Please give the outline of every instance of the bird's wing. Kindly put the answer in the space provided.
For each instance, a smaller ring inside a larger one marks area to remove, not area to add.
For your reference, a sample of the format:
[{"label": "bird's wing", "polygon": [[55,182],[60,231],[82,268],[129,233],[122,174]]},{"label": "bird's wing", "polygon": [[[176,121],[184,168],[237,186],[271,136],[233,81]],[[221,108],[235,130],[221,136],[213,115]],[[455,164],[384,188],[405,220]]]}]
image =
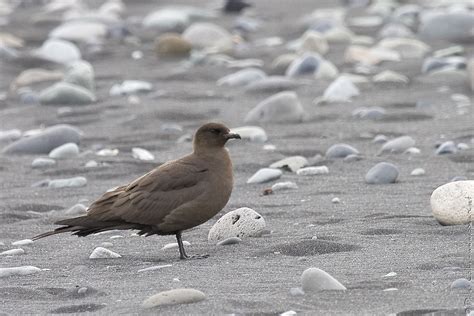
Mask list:
[{"label": "bird's wing", "polygon": [[100,221],[106,221],[121,220],[131,223],[135,223],[147,225],[157,225],[161,223],[163,218],[182,205],[192,201],[201,195],[205,190],[208,174],[208,170],[202,162],[184,159],[179,160],[167,163],[137,179],[128,185],[119,187],[112,191],[106,193],[89,207],[88,216],[91,216]]}]

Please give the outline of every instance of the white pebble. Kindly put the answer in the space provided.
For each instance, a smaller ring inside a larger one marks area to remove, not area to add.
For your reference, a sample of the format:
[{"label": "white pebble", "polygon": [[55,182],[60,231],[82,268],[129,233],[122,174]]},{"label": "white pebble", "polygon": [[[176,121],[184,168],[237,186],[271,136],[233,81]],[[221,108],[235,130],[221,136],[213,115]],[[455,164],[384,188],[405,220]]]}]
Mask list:
[{"label": "white pebble", "polygon": [[117,149],[112,149],[107,148],[100,150],[97,152],[96,153],[97,156],[117,156],[119,152],[119,150]]},{"label": "white pebble", "polygon": [[389,273],[383,276],[384,277],[392,277],[397,276],[397,273],[395,272],[389,272]]},{"label": "white pebble", "polygon": [[415,176],[420,176],[425,175],[425,170],[422,168],[417,168],[413,170],[412,170],[410,174],[410,175]]},{"label": "white pebble", "polygon": [[336,197],[334,198],[330,201],[334,204],[339,204],[341,202],[339,198]]},{"label": "white pebble", "polygon": [[243,207],[227,213],[218,220],[211,228],[208,235],[208,241],[215,242],[231,237],[237,237],[241,238],[246,237],[257,237],[261,236],[266,226],[264,218],[260,214],[249,208]]},{"label": "white pebble", "polygon": [[21,248],[14,248],[16,249],[12,249],[1,252],[0,255],[1,257],[2,255],[4,256],[21,255],[25,253],[25,251]]},{"label": "white pebble", "polygon": [[151,161],[155,159],[154,155],[152,154],[147,150],[142,148],[141,148],[136,147],[132,148],[132,154],[135,159],[137,159],[145,161]]},{"label": "white pebble", "polygon": [[299,175],[305,176],[310,175],[317,175],[328,174],[329,172],[329,170],[327,166],[320,166],[316,167],[308,167],[299,169],[296,173]]},{"label": "white pebble", "polygon": [[139,272],[143,272],[159,270],[164,269],[162,268],[172,267],[172,265],[170,264],[166,264],[167,265],[150,266],[152,267],[144,268],[137,271]]},{"label": "white pebble", "polygon": [[73,178],[52,180],[48,182],[48,188],[57,188],[76,187],[82,187],[86,185],[87,183],[87,179],[83,177],[75,177]]},{"label": "white pebble", "polygon": [[73,143],[66,143],[52,150],[49,154],[49,158],[58,159],[64,159],[76,157],[79,155],[79,148],[77,144]]},{"label": "white pebble", "polygon": [[99,163],[94,160],[91,160],[89,161],[85,164],[86,169],[87,168],[93,168],[98,167]]},{"label": "white pebble", "polygon": [[182,304],[186,304],[198,302],[206,299],[206,295],[202,292],[194,289],[175,289],[167,291],[161,292],[150,297],[145,300],[142,304],[142,308],[152,308],[157,306],[161,306]]},{"label": "white pebble", "polygon": [[316,268],[309,268],[304,271],[301,278],[302,284],[302,288],[304,292],[311,292],[323,290],[346,290],[346,287],[344,286],[338,281],[326,272],[320,269]]},{"label": "white pebble", "polygon": [[281,168],[288,168],[290,171],[295,172],[300,169],[308,165],[308,161],[305,157],[299,156],[292,156],[280,160],[271,164],[269,167],[274,169]]},{"label": "white pebble", "polygon": [[28,275],[36,273],[41,271],[41,269],[33,266],[21,266],[21,267],[1,268],[0,269],[0,278],[5,277],[7,277],[17,275]]},{"label": "white pebble", "polygon": [[30,239],[23,239],[25,240],[21,240],[13,242],[12,243],[13,246],[19,246],[28,245],[34,243],[34,241]]},{"label": "white pebble", "polygon": [[236,133],[240,135],[242,139],[247,139],[251,141],[251,142],[262,143],[266,142],[268,138],[266,133],[264,129],[260,127],[256,126],[241,126],[243,127],[239,127],[231,129],[231,133]]},{"label": "white pebble", "polygon": [[32,167],[35,168],[43,168],[55,165],[56,163],[57,162],[53,159],[49,158],[38,157],[40,158],[35,158],[32,163]]},{"label": "white pebble", "polygon": [[271,187],[272,191],[276,191],[291,190],[298,189],[298,187],[296,183],[289,181],[285,182],[280,182],[276,183]]},{"label": "white pebble", "polygon": [[108,259],[119,258],[122,256],[121,255],[105,248],[101,247],[96,247],[98,248],[95,248],[89,257],[89,259]]},{"label": "white pebble", "polygon": [[[169,243],[167,244],[161,248],[161,250],[165,250],[169,249],[178,248],[178,243]],[[190,246],[191,244],[191,243],[187,241],[183,241],[183,245],[186,246]]]},{"label": "white pebble", "polygon": [[247,184],[260,183],[262,183],[274,180],[280,178],[282,174],[283,174],[281,170],[277,169],[265,168],[263,168],[259,170],[247,180]]}]

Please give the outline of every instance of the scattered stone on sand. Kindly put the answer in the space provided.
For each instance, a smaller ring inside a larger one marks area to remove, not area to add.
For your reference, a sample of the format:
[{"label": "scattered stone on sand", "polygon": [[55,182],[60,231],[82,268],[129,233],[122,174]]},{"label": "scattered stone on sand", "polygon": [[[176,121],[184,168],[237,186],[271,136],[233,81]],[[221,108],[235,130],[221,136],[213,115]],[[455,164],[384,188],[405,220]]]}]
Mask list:
[{"label": "scattered stone on sand", "polygon": [[383,276],[385,278],[397,276],[397,273],[392,271],[393,272],[390,272]]},{"label": "scattered stone on sand", "polygon": [[198,290],[189,288],[182,288],[180,289],[175,289],[167,291],[163,291],[148,298],[142,303],[142,308],[151,308],[159,306],[177,305],[194,303],[202,301],[206,299],[206,295],[202,292]]},{"label": "scattered stone on sand", "polygon": [[301,288],[297,287],[293,288],[291,288],[289,292],[291,294],[289,295],[296,296],[303,296],[305,293],[304,292]]},{"label": "scattered stone on sand", "polygon": [[418,148],[415,147],[411,147],[404,151],[405,154],[413,155],[417,155],[421,153],[421,150]]},{"label": "scattered stone on sand", "polygon": [[430,202],[433,215],[441,225],[447,225],[467,224],[474,219],[474,180],[467,180],[461,181],[450,182],[435,189],[431,196]]},{"label": "scattered stone on sand", "polygon": [[378,120],[384,117],[386,113],[385,109],[384,109],[380,107],[368,107],[370,108],[365,107],[361,107],[356,109],[352,112],[352,116],[357,118],[364,119],[374,120]]},{"label": "scattered stone on sand", "polygon": [[410,174],[412,176],[420,176],[425,175],[425,170],[422,168],[417,168],[413,170],[412,170]]},{"label": "scattered stone on sand", "polygon": [[400,61],[401,57],[399,53],[393,50],[388,49],[379,47],[368,48],[368,47],[357,45],[351,45],[346,49],[345,56],[345,61],[349,63],[359,63],[367,65],[377,65],[384,61]]},{"label": "scattered stone on sand", "polygon": [[110,250],[102,247],[99,247],[95,248],[89,257],[89,259],[110,259],[119,258],[122,256],[121,255]]},{"label": "scattered stone on sand", "polygon": [[271,188],[272,192],[282,191],[289,190],[293,190],[298,189],[298,187],[296,183],[289,181],[285,182],[279,182],[274,184]]},{"label": "scattered stone on sand", "polygon": [[9,145],[3,149],[3,153],[8,154],[47,154],[52,150],[66,143],[72,142],[78,144],[80,141],[82,133],[79,129],[69,125],[61,125],[63,124],[49,127],[34,135],[22,138]]},{"label": "scattered stone on sand", "polygon": [[344,102],[351,102],[352,98],[360,94],[359,90],[350,79],[345,76],[340,76],[332,82],[324,92],[321,101],[329,103]]},{"label": "scattered stone on sand", "polygon": [[233,47],[233,43],[232,36],[227,30],[220,26],[216,24],[207,22],[196,22],[191,25],[184,31],[182,35],[184,39],[191,43],[192,47],[198,49],[206,49],[211,50],[214,52],[222,52],[231,51]]},{"label": "scattered stone on sand", "polygon": [[470,146],[468,144],[464,143],[458,143],[456,147],[457,147],[458,150],[462,151],[470,149]]},{"label": "scattered stone on sand", "polygon": [[456,43],[466,43],[474,41],[474,34],[472,31],[472,25],[474,25],[474,15],[469,11],[461,11],[459,12],[427,12],[421,16],[419,30],[418,32],[421,38],[433,40],[443,40]]},{"label": "scattered stone on sand", "polygon": [[49,158],[56,159],[65,159],[77,157],[79,154],[79,148],[77,144],[75,143],[66,143],[52,150],[49,154]]},{"label": "scattered stone on sand", "polygon": [[88,207],[80,203],[78,203],[69,208],[64,211],[64,215],[71,216],[78,216],[85,215],[87,212]]},{"label": "scattered stone on sand", "polygon": [[93,93],[95,92],[95,88],[94,71],[92,65],[88,62],[83,60],[79,60],[69,64],[66,70],[63,81],[72,84],[83,87]]},{"label": "scattered stone on sand", "polygon": [[7,143],[18,140],[22,136],[22,132],[18,129],[12,129],[8,130],[0,130],[0,143]]},{"label": "scattered stone on sand", "polygon": [[12,243],[13,246],[20,246],[29,245],[33,243],[34,243],[34,241],[30,239],[22,239],[24,240],[20,240],[13,242]]},{"label": "scattered stone on sand", "polygon": [[113,157],[118,155],[119,154],[119,150],[117,149],[105,148],[96,152],[97,157],[98,156],[107,157]]},{"label": "scattered stone on sand", "polygon": [[[316,77],[334,78],[338,73],[337,68],[333,67],[333,69],[325,69],[326,73],[322,74],[320,70],[321,70],[324,61],[321,56],[315,53],[307,53],[302,56],[295,59],[289,64],[287,69],[285,75],[291,78],[307,75],[312,75]],[[330,64],[329,62],[326,63]],[[329,71],[332,70],[332,72]]]},{"label": "scattered stone on sand", "polygon": [[247,180],[247,184],[261,183],[268,182],[274,180],[275,180],[281,177],[283,173],[280,169],[267,168],[263,168],[259,170]]},{"label": "scattered stone on sand", "polygon": [[143,19],[142,26],[146,29],[152,30],[158,33],[174,32],[179,33],[183,32],[190,22],[190,14],[185,10],[180,10],[180,8],[166,7],[150,13]]},{"label": "scattered stone on sand", "polygon": [[465,68],[466,66],[466,58],[459,56],[449,56],[447,57],[436,58],[434,57],[427,57],[423,62],[421,70],[423,74],[434,74],[447,72]]},{"label": "scattered stone on sand", "polygon": [[316,167],[307,167],[299,169],[296,173],[299,175],[303,176],[316,175],[328,174],[329,172],[329,170],[327,166],[318,166]]},{"label": "scattered stone on sand", "polygon": [[155,44],[154,49],[157,55],[163,57],[184,57],[189,55],[191,51],[192,47],[191,43],[184,39],[180,34],[176,33],[166,33],[161,35],[155,40]]},{"label": "scattered stone on sand", "polygon": [[80,20],[73,20],[64,23],[60,25],[54,29],[48,34],[50,38],[60,39],[87,44],[98,44],[103,43],[108,33],[107,26],[102,23],[94,21]]},{"label": "scattered stone on sand", "polygon": [[295,172],[300,169],[308,165],[308,161],[305,157],[299,156],[292,156],[280,160],[271,164],[268,168],[279,169],[288,169],[293,172]]},{"label": "scattered stone on sand", "polygon": [[150,82],[137,80],[126,80],[119,84],[115,84],[111,87],[110,91],[110,95],[113,96],[119,96],[135,94],[140,93],[144,93],[152,91],[153,87],[153,86]]},{"label": "scattered stone on sand", "polygon": [[355,148],[347,144],[336,144],[332,146],[326,151],[325,155],[328,159],[343,158],[344,158],[350,155],[358,155],[359,151]]},{"label": "scattered stone on sand", "polygon": [[59,82],[41,91],[39,97],[41,104],[46,105],[85,105],[94,103],[96,99],[93,93],[86,89],[81,86],[65,82]]},{"label": "scattered stone on sand", "polygon": [[135,148],[132,148],[132,154],[133,158],[140,160],[147,161],[153,161],[155,158],[155,156],[147,150],[142,148],[137,147],[133,147]]},{"label": "scattered stone on sand", "polygon": [[395,83],[408,84],[410,80],[407,76],[401,74],[393,71],[387,70],[386,70],[372,77],[372,81],[379,83]]},{"label": "scattered stone on sand", "polygon": [[32,168],[36,168],[40,169],[41,168],[45,168],[53,166],[57,163],[56,162],[55,160],[50,158],[38,157],[39,158],[35,158],[32,163]]},{"label": "scattered stone on sand", "polygon": [[86,168],[95,168],[99,166],[99,163],[97,161],[93,160],[89,160],[84,166]]},{"label": "scattered stone on sand", "polygon": [[337,197],[334,198],[330,201],[334,204],[338,204],[342,201]]},{"label": "scattered stone on sand", "polygon": [[399,23],[388,23],[381,28],[378,33],[378,37],[381,38],[410,38],[414,37],[414,34],[412,30],[408,27],[403,24]]},{"label": "scattered stone on sand", "polygon": [[437,148],[437,149],[435,153],[438,155],[447,154],[451,154],[456,153],[458,149],[454,142],[452,141],[447,141],[443,143]]},{"label": "scattered stone on sand", "polygon": [[236,133],[240,135],[242,139],[247,139],[251,141],[252,142],[259,143],[263,143],[267,141],[268,137],[264,129],[260,127],[256,126],[244,126],[240,127],[232,128],[231,131],[232,133]]},{"label": "scattered stone on sand", "polygon": [[218,244],[215,244],[219,246],[230,245],[237,244],[243,241],[241,239],[237,237],[230,237],[225,239],[224,239],[216,243]]},{"label": "scattered stone on sand", "polygon": [[383,48],[393,50],[399,53],[402,58],[419,58],[419,59],[423,58],[426,54],[430,52],[431,48],[423,42],[419,40],[411,38],[401,38],[386,38],[380,41],[377,46]]},{"label": "scattered stone on sand", "polygon": [[350,162],[359,161],[363,159],[363,157],[358,154],[351,154],[343,158],[343,161],[346,162]]},{"label": "scattered stone on sand", "polygon": [[305,115],[305,111],[298,98],[295,92],[289,91],[284,91],[271,96],[261,102],[255,107],[249,111],[244,120],[247,123],[276,122],[301,122]]},{"label": "scattered stone on sand", "polygon": [[233,87],[246,86],[251,83],[256,82],[263,79],[268,76],[262,70],[255,68],[246,68],[236,72],[223,77],[218,80],[217,83],[218,86],[224,86]]},{"label": "scattered stone on sand", "polygon": [[452,283],[450,287],[452,289],[469,289],[473,288],[473,282],[470,281],[464,278],[459,278],[452,282]]},{"label": "scattered stone on sand", "polygon": [[62,72],[53,70],[49,70],[40,68],[31,68],[33,69],[28,69],[21,72],[12,82],[10,86],[10,91],[16,91],[20,88],[34,84],[44,82],[61,80],[64,76]]},{"label": "scattered stone on sand", "polygon": [[[174,242],[173,243],[169,243],[164,245],[161,249],[161,250],[165,250],[178,248],[178,243]],[[191,243],[188,241],[183,241],[183,245],[186,246],[191,246]]]},{"label": "scattered stone on sand", "polygon": [[415,141],[412,137],[408,136],[401,136],[386,142],[382,147],[379,153],[379,154],[388,153],[402,153],[404,152],[415,145]]},{"label": "scattered stone on sand", "polygon": [[399,173],[398,169],[395,165],[386,162],[382,162],[377,164],[368,171],[365,177],[366,183],[371,184],[384,184],[395,183],[398,177]]},{"label": "scattered stone on sand", "polygon": [[73,43],[69,41],[61,39],[55,38],[57,39],[52,38],[45,41],[42,46],[38,49],[34,51],[34,55],[56,63],[67,64],[81,59],[81,53],[78,47]]},{"label": "scattered stone on sand", "polygon": [[62,179],[49,180],[48,183],[48,188],[69,188],[74,187],[76,188],[85,186],[87,183],[87,179],[84,177],[78,176],[80,177],[77,177]]},{"label": "scattered stone on sand", "polygon": [[275,93],[288,90],[294,90],[300,85],[292,79],[282,76],[269,76],[260,80],[252,82],[245,87],[245,91],[249,93]]},{"label": "scattered stone on sand", "polygon": [[171,264],[167,264],[165,265],[151,266],[151,267],[140,269],[136,272],[144,272],[160,270],[165,268],[172,267],[172,265]]},{"label": "scattered stone on sand", "polygon": [[307,52],[317,53],[323,55],[327,53],[329,49],[328,43],[325,37],[319,32],[311,30],[307,30],[299,39],[289,43],[287,46],[291,49],[296,51],[300,54]]},{"label": "scattered stone on sand", "polygon": [[302,286],[302,290],[306,293],[321,291],[326,290],[346,290],[346,287],[344,286],[338,281],[333,277],[326,272],[320,269],[316,268],[307,268],[303,273],[301,277]]},{"label": "scattered stone on sand", "polygon": [[237,237],[241,238],[248,237],[260,237],[264,231],[266,226],[265,221],[262,216],[250,208],[243,207],[230,212],[229,212],[221,217],[211,228],[208,235],[208,241],[215,242],[231,237]]},{"label": "scattered stone on sand", "polygon": [[0,252],[0,256],[9,256],[20,255],[25,254],[25,253],[24,249],[20,248],[14,248],[16,249],[5,250],[7,251]]},{"label": "scattered stone on sand", "polygon": [[20,267],[0,268],[0,278],[5,277],[13,276],[26,275],[30,275],[42,271],[41,269],[33,266],[20,266]]}]

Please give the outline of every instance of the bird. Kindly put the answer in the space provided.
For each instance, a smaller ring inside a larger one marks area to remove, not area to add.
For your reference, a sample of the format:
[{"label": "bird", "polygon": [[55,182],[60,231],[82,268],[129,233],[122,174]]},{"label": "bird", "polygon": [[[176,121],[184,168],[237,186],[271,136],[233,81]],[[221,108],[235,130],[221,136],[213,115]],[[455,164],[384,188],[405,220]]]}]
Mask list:
[{"label": "bird", "polygon": [[232,163],[228,150],[224,147],[229,139],[241,139],[240,135],[230,132],[229,128],[222,124],[212,122],[202,125],[196,132],[193,139],[193,152],[176,160],[168,161],[128,184],[109,190],[92,203],[87,210],[86,215],[58,221],[54,223],[63,226],[31,238],[34,240],[61,233],[69,232],[80,237],[109,230],[138,230],[138,234],[147,236],[156,235],[175,235],[178,244],[180,259],[205,258],[209,255],[187,255],[182,241],[182,232],[199,225],[209,220],[224,208],[230,198],[233,187],[233,176]]}]

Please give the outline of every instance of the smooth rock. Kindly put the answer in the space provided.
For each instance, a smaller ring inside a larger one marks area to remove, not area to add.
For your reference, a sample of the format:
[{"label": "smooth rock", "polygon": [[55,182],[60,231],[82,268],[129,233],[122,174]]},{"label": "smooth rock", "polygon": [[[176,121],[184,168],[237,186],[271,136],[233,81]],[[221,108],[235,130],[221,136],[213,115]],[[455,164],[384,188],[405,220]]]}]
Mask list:
[{"label": "smooth rock", "polygon": [[359,161],[363,159],[360,155],[356,154],[351,154],[343,158],[343,161],[346,162],[350,162]]},{"label": "smooth rock", "polygon": [[189,42],[190,42],[193,48],[202,49],[212,49],[217,52],[223,52],[231,50],[233,46],[232,35],[226,30],[220,26],[216,24],[205,22],[197,22],[189,26],[183,33],[183,38]]},{"label": "smooth rock", "polygon": [[89,259],[110,259],[119,258],[122,256],[121,255],[110,250],[102,247],[99,247],[95,248],[89,257]]},{"label": "smooth rock", "polygon": [[274,192],[288,190],[293,190],[298,189],[298,187],[296,183],[289,181],[285,182],[279,182],[272,185],[271,190]]},{"label": "smooth rock", "polygon": [[50,180],[48,183],[48,188],[65,188],[70,187],[74,188],[81,187],[85,186],[87,183],[87,179],[83,177],[74,177],[72,178],[62,179]]},{"label": "smooth rock", "polygon": [[77,157],[79,154],[79,148],[77,144],[75,143],[66,143],[52,150],[49,154],[49,158],[56,159],[65,159]]},{"label": "smooth rock", "polygon": [[352,116],[357,118],[364,119],[378,120],[384,117],[386,112],[384,108],[378,107],[368,107],[370,108],[364,107],[363,107],[355,109],[352,113]]},{"label": "smooth rock", "polygon": [[301,122],[305,115],[305,111],[300,102],[295,92],[289,91],[284,91],[271,96],[261,102],[255,107],[249,111],[244,120],[247,123],[270,122]]},{"label": "smooth rock", "polygon": [[417,168],[413,170],[412,170],[410,174],[412,176],[420,176],[425,175],[425,170],[422,168]]},{"label": "smooth rock", "polygon": [[227,238],[216,243],[218,244],[215,244],[219,246],[230,245],[237,244],[241,242],[243,240],[237,237],[230,237],[228,238]]},{"label": "smooth rock", "polygon": [[344,158],[350,155],[358,155],[359,151],[355,148],[347,144],[337,144],[333,145],[326,151],[325,156],[330,159],[339,158]]},{"label": "smooth rock", "polygon": [[380,151],[380,154],[385,153],[401,153],[414,146],[416,142],[415,141],[412,137],[408,136],[401,136],[386,142],[382,147]]},{"label": "smooth rock", "polygon": [[142,148],[137,147],[133,147],[135,148],[132,148],[132,154],[133,158],[145,161],[151,161],[155,159],[155,156],[147,150]]},{"label": "smooth rock", "polygon": [[84,105],[94,103],[96,99],[93,93],[86,89],[81,86],[64,82],[59,82],[41,91],[39,97],[41,104],[46,105]]},{"label": "smooth rock", "polygon": [[159,306],[163,306],[174,305],[195,303],[206,299],[206,295],[202,292],[198,290],[189,288],[183,288],[181,289],[175,289],[161,292],[152,296],[148,298],[142,303],[142,307],[147,309]]},{"label": "smooth rock", "polygon": [[466,68],[466,61],[465,57],[457,56],[448,56],[450,57],[437,58],[433,57],[429,57],[425,59],[422,65],[422,70],[421,68],[422,73],[430,73],[431,75],[450,71],[455,71],[459,69],[463,69]]},{"label": "smooth rock", "polygon": [[317,71],[319,67],[322,62],[322,58],[318,54],[312,53],[307,53],[300,57],[293,60],[289,65],[286,71],[285,75],[292,78],[309,74],[314,75]]},{"label": "smooth rock", "polygon": [[459,43],[472,43],[474,40],[474,34],[472,30],[474,23],[474,15],[470,12],[440,12],[432,13],[430,12],[421,17],[421,23],[419,27],[418,32],[421,38],[425,38],[431,40],[444,40]]},{"label": "smooth rock", "polygon": [[447,154],[452,154],[457,152],[457,147],[453,141],[447,141],[443,143],[437,148],[437,149],[435,153],[438,155]]},{"label": "smooth rock", "polygon": [[[174,242],[175,243],[169,243],[164,245],[161,249],[162,250],[174,249],[179,247],[178,243]],[[185,246],[189,246],[192,244],[187,241],[183,241],[183,245]]]},{"label": "smooth rock", "polygon": [[78,129],[69,125],[61,125],[63,124],[49,127],[32,136],[22,138],[4,148],[3,153],[8,154],[48,154],[53,149],[67,143],[71,142],[79,144],[82,132]]},{"label": "smooth rock", "polygon": [[422,151],[418,148],[414,147],[411,147],[404,151],[405,154],[416,155],[420,154],[421,152]]},{"label": "smooth rock", "polygon": [[225,86],[232,87],[245,86],[251,83],[261,80],[268,76],[262,70],[255,68],[247,68],[238,71],[234,73],[223,77],[218,80],[217,83],[218,86]]},{"label": "smooth rock", "polygon": [[414,33],[413,32],[410,28],[400,23],[388,23],[382,27],[378,33],[378,37],[381,38],[410,38],[414,37]]},{"label": "smooth rock", "polygon": [[350,79],[344,76],[339,76],[336,80],[332,82],[324,92],[323,97],[323,101],[331,103],[336,102],[350,102],[352,98],[360,94],[359,90]]},{"label": "smooth rock", "polygon": [[331,203],[336,204],[338,204],[342,201],[338,198],[336,197],[332,199],[331,202]]},{"label": "smooth rock", "polygon": [[295,296],[303,296],[305,294],[303,290],[301,288],[297,287],[295,288],[291,288],[289,292],[290,292],[290,295]]},{"label": "smooth rock", "polygon": [[263,168],[259,170],[247,180],[247,184],[260,183],[268,182],[280,178],[283,173],[280,169]]},{"label": "smooth rock", "polygon": [[449,225],[466,224],[474,220],[473,208],[474,194],[474,180],[467,180],[461,181],[450,182],[435,189],[431,196],[430,202],[433,215],[442,225]]},{"label": "smooth rock", "polygon": [[162,268],[172,267],[172,265],[170,264],[165,264],[167,265],[162,265],[154,266],[146,268],[141,269],[136,272],[145,272],[159,270],[164,269]]},{"label": "smooth rock", "polygon": [[89,62],[82,60],[76,61],[72,63],[68,64],[64,78],[64,82],[70,83],[75,85],[80,86],[88,90],[93,93],[95,92],[94,71],[92,66]]},{"label": "smooth rock", "polygon": [[33,266],[22,266],[20,267],[0,268],[0,278],[5,277],[21,275],[30,275],[41,271],[41,269]]},{"label": "smooth rock", "polygon": [[292,79],[287,78],[283,76],[269,76],[267,77],[249,84],[245,87],[245,91],[249,93],[274,93],[287,90],[291,90],[295,89],[300,85]]},{"label": "smooth rock", "polygon": [[155,44],[154,49],[158,56],[167,57],[179,57],[188,56],[192,49],[191,43],[184,39],[180,34],[174,33],[168,33],[161,35],[155,40]]},{"label": "smooth rock", "polygon": [[34,241],[30,239],[22,239],[24,240],[20,240],[13,242],[12,243],[13,246],[20,246],[29,245],[33,243],[34,243]]},{"label": "smooth rock", "polygon": [[54,159],[48,158],[38,157],[40,158],[35,158],[32,163],[32,168],[45,168],[53,166],[57,163],[56,162]]},{"label": "smooth rock", "polygon": [[227,213],[220,218],[211,228],[208,235],[208,241],[215,242],[228,238],[233,237],[245,238],[243,237],[258,237],[262,235],[266,226],[265,221],[261,215],[249,208],[243,207]]},{"label": "smooth rock", "polygon": [[373,82],[395,83],[409,84],[410,79],[406,76],[393,71],[387,70],[386,70],[372,77]]},{"label": "smooth rock", "polygon": [[119,84],[114,84],[110,90],[109,94],[112,96],[128,95],[140,93],[148,92],[152,91],[153,87],[153,86],[150,82],[137,80],[126,80]]},{"label": "smooth rock", "polygon": [[61,39],[49,39],[44,42],[42,46],[33,53],[35,55],[50,61],[63,64],[67,64],[81,59],[81,53],[78,47],[73,43],[69,41]]},{"label": "smooth rock", "polygon": [[381,162],[376,165],[369,170],[365,177],[366,183],[371,184],[382,184],[395,183],[398,177],[399,173],[398,168],[394,165],[390,163],[385,162]]},{"label": "smooth rock", "polygon": [[345,56],[345,61],[349,63],[361,63],[367,65],[377,65],[385,61],[400,61],[401,57],[399,53],[393,50],[377,47],[369,48],[364,46],[356,45],[351,45],[346,49]]},{"label": "smooth rock", "polygon": [[346,290],[346,287],[344,286],[338,281],[326,272],[320,269],[316,268],[307,268],[303,273],[301,277],[302,286],[302,290],[307,293],[310,292],[315,292],[325,290]]},{"label": "smooth rock", "polygon": [[257,143],[263,143],[267,141],[268,137],[264,129],[260,127],[256,126],[244,126],[240,127],[232,128],[231,131],[232,133],[236,133],[240,135],[242,139],[244,139]]},{"label": "smooth rock", "polygon": [[402,58],[422,58],[432,49],[428,45],[423,42],[416,39],[404,38],[385,38],[378,43],[377,46],[383,48],[395,51],[399,53]]},{"label": "smooth rock", "polygon": [[327,166],[319,166],[315,167],[308,167],[299,169],[296,173],[299,175],[304,176],[313,175],[317,175],[328,174],[329,172],[329,170]]},{"label": "smooth rock", "polygon": [[272,62],[270,66],[271,70],[272,68],[272,73],[276,75],[281,75],[285,74],[290,64],[295,60],[299,58],[298,54],[286,53],[276,57]]},{"label": "smooth rock", "polygon": [[25,251],[21,248],[14,248],[16,249],[5,250],[7,251],[0,252],[0,256],[7,256],[20,255],[25,254]]},{"label": "smooth rock", "polygon": [[10,130],[0,130],[0,143],[5,142],[10,142],[18,140],[22,136],[22,132],[18,129],[12,129]]},{"label": "smooth rock", "polygon": [[88,207],[85,206],[85,205],[78,203],[69,208],[64,211],[64,215],[71,216],[78,216],[85,215],[87,212]]},{"label": "smooth rock", "polygon": [[302,35],[300,39],[296,40],[295,45],[294,43],[293,48],[301,54],[307,52],[319,53],[319,54],[323,55],[327,53],[329,49],[328,43],[325,37],[321,33],[312,30],[308,30]]},{"label": "smooth rock", "polygon": [[470,281],[464,278],[459,278],[461,279],[455,279],[457,280],[453,281],[450,287],[452,289],[469,289],[473,288],[473,283]]},{"label": "smooth rock", "polygon": [[93,160],[89,160],[84,166],[86,168],[95,168],[99,166],[99,163],[97,161]]},{"label": "smooth rock", "polygon": [[174,32],[181,33],[189,25],[190,21],[190,15],[184,10],[180,10],[180,8],[171,8],[165,8],[149,13],[143,20],[142,24],[144,28],[164,33],[167,32]]},{"label": "smooth rock", "polygon": [[67,22],[60,25],[54,29],[49,33],[49,38],[57,38],[75,42],[90,44],[99,44],[103,42],[106,37],[108,33],[107,28],[105,24],[93,21],[81,20],[73,20],[68,22]]},{"label": "smooth rock", "polygon": [[50,81],[55,81],[63,79],[63,73],[59,71],[56,71],[38,68],[31,68],[33,69],[28,69],[21,72],[13,81],[10,86],[10,91],[16,91],[20,88],[38,83]]},{"label": "smooth rock", "polygon": [[291,156],[293,157],[288,157],[273,163],[268,167],[271,168],[279,168],[288,169],[293,172],[295,172],[300,169],[308,165],[308,161],[305,157],[299,156]]}]

